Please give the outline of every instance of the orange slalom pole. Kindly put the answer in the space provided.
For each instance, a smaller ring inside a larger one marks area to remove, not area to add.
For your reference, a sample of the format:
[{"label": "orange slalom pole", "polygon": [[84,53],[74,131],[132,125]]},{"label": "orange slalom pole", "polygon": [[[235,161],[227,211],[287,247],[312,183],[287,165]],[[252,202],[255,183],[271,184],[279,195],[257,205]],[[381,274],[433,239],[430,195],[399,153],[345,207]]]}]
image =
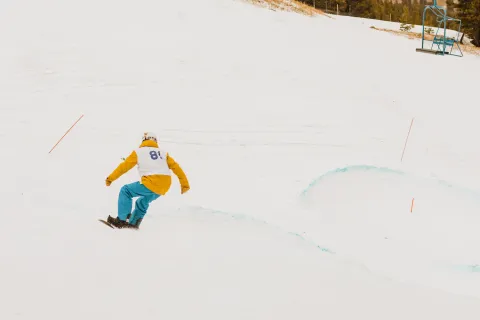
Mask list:
[{"label": "orange slalom pole", "polygon": [[80,117],[61,138],[58,141],[49,152],[49,155],[56,147],[63,139],[72,129],[83,117],[85,115],[81,115]]},{"label": "orange slalom pole", "polygon": [[409,137],[413,124],[414,120],[414,118],[412,118],[411,124],[408,132],[404,147],[401,158],[401,163],[403,160],[403,159],[405,151]]},{"label": "orange slalom pole", "polygon": [[414,198],[412,198],[411,209],[410,213],[411,212],[412,214],[413,210],[414,202]]}]

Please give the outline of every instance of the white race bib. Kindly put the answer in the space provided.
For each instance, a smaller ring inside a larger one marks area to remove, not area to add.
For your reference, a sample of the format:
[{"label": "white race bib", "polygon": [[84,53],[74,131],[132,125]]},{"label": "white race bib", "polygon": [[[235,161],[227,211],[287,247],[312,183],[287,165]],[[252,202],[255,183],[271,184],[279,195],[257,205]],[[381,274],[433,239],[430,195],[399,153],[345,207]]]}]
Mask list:
[{"label": "white race bib", "polygon": [[150,147],[143,147],[136,150],[137,158],[138,172],[141,177],[145,176],[154,175],[171,175],[171,173],[167,163],[167,153],[162,151],[158,148]]}]

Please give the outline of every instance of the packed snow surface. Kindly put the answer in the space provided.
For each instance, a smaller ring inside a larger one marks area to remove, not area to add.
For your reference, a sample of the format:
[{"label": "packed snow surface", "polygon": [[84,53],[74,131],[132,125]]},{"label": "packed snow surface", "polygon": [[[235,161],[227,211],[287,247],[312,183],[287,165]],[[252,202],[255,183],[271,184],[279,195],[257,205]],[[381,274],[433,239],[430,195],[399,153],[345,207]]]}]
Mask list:
[{"label": "packed snow surface", "polygon": [[[0,126],[2,194],[3,206],[0,228],[0,319],[348,319],[475,319],[480,317],[480,187],[480,152],[476,140],[480,133],[474,95],[478,90],[479,58],[467,54],[462,58],[415,53],[421,42],[373,30],[365,20],[322,16],[309,17],[290,12],[277,12],[235,0],[134,1],[90,0],[81,1],[3,1],[0,5]],[[125,184],[139,180],[134,169],[106,188],[104,180],[139,143],[142,133],[155,131],[162,147],[184,168],[192,189],[182,196],[176,178],[169,193],[152,204],[140,230],[112,230],[96,220],[116,215],[118,190]],[[80,116],[84,116],[50,154],[51,149]]]}]

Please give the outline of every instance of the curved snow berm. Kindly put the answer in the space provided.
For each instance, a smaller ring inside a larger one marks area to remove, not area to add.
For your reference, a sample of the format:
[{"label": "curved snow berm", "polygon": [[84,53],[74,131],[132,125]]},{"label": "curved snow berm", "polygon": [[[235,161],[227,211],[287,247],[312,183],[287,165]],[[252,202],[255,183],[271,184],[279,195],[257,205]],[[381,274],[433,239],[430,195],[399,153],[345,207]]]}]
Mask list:
[{"label": "curved snow berm", "polygon": [[[314,180],[301,194],[301,202],[303,206],[303,224],[309,226],[308,233],[310,237],[325,244],[341,255],[353,256],[371,269],[402,279],[408,279],[455,292],[479,296],[477,288],[480,283],[480,279],[478,275],[480,258],[477,248],[480,238],[478,227],[480,220],[480,196],[475,191],[453,185],[445,181],[417,176],[393,169],[363,165],[335,169]],[[470,275],[460,275],[456,272],[466,272]]]},{"label": "curved snow berm", "polygon": [[[8,229],[0,225],[1,242],[15,244],[3,249],[0,279],[2,284],[0,318],[5,319],[195,319],[316,319],[320,318],[337,319],[365,318],[372,319],[411,319],[426,315],[440,319],[465,317],[478,307],[477,301],[419,288],[414,288],[380,279],[357,267],[338,262],[332,254],[322,251],[299,238],[255,220],[193,207],[180,209],[171,208],[169,213],[148,216],[141,232],[130,230],[112,230],[97,222],[81,220],[69,228],[66,219],[57,220],[59,228],[52,228],[52,220],[32,217],[31,223],[20,230]],[[402,301],[402,308],[398,308],[398,301]]]},{"label": "curved snow berm", "polygon": [[[446,181],[430,178],[420,177],[397,170],[387,168],[364,165],[357,165],[337,169],[330,171],[311,182],[309,186],[301,193],[302,200],[311,206],[323,210],[325,218],[341,219],[350,213],[349,222],[353,218],[359,221],[366,221],[370,218],[374,223],[378,223],[378,219],[390,221],[396,214],[413,213],[435,219],[434,223],[438,224],[438,219],[450,219],[459,222],[469,219],[480,219],[478,212],[480,208],[480,194],[474,191],[454,185]],[[412,209],[412,199],[416,200]],[[329,210],[325,210],[329,205],[333,205]]]}]

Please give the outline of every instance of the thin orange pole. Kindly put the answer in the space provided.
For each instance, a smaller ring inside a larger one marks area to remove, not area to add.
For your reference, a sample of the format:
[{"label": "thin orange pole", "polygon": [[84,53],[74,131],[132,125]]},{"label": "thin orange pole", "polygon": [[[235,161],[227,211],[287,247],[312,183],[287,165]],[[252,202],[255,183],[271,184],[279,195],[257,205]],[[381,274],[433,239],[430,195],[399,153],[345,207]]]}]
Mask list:
[{"label": "thin orange pole", "polygon": [[404,147],[401,158],[401,163],[403,160],[404,154],[407,144],[411,130],[413,125],[414,119],[413,117],[411,123],[411,124],[408,132]]},{"label": "thin orange pole", "polygon": [[411,212],[412,214],[413,210],[414,202],[414,198],[412,198],[411,209],[410,213]]},{"label": "thin orange pole", "polygon": [[49,154],[51,153],[62,140],[72,129],[83,117],[85,115],[81,115],[80,117],[70,128],[62,137],[53,147],[49,152]]}]

